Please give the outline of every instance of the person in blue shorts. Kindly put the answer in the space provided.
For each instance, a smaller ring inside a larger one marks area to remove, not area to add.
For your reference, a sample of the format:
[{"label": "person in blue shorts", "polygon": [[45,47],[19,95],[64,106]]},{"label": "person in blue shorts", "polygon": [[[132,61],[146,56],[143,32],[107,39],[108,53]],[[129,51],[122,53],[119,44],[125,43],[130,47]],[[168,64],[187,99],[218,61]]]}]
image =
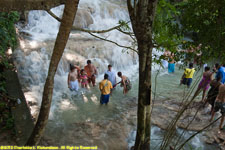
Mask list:
[{"label": "person in blue shorts", "polygon": [[106,105],[108,104],[111,90],[113,87],[112,88],[112,84],[108,79],[108,74],[105,74],[104,76],[104,80],[102,80],[99,84],[99,88],[101,92],[100,103],[101,104],[106,104]]},{"label": "person in blue shorts", "polygon": [[167,50],[164,52],[164,55],[168,61],[168,73],[174,73],[175,71],[175,65],[174,54]]},{"label": "person in blue shorts", "polygon": [[189,68],[186,68],[183,75],[181,80],[180,83],[181,84],[187,85],[188,89],[189,88],[192,82],[192,80],[195,70],[195,68],[193,68],[193,63],[190,63],[189,66]]}]

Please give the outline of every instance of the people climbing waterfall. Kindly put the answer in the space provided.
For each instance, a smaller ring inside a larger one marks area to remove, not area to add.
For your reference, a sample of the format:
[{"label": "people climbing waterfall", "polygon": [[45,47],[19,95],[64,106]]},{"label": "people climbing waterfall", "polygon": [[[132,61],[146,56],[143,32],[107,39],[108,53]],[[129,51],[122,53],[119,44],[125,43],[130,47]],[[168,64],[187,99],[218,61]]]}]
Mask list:
[{"label": "people climbing waterfall", "polygon": [[164,52],[165,59],[169,60],[168,61],[168,73],[174,73],[175,71],[175,65],[174,54],[167,50]]},{"label": "people climbing waterfall", "polygon": [[81,87],[84,88],[88,88],[88,78],[86,73],[84,69],[81,69],[80,73]]},{"label": "people climbing waterfall", "polygon": [[214,106],[215,101],[217,96],[219,92],[219,87],[222,83],[221,82],[221,78],[222,80],[221,75],[220,77],[211,81],[210,85],[211,87],[207,95],[207,99],[206,99],[205,103],[209,103],[211,106],[211,114],[212,114]]},{"label": "people climbing waterfall", "polygon": [[68,82],[67,80],[68,84],[68,88],[72,91],[78,91],[79,87],[78,78],[78,68],[80,67],[70,64],[70,71],[68,75]]},{"label": "people climbing waterfall", "polygon": [[113,87],[115,87],[116,83],[116,75],[114,71],[112,71],[112,65],[108,65],[108,70],[104,73],[107,74],[108,74],[108,78],[111,82]]},{"label": "people climbing waterfall", "polygon": [[113,88],[111,83],[108,79],[108,74],[106,74],[105,73],[104,78],[99,84],[99,88],[101,92],[100,103],[101,104],[108,104],[111,91],[112,87]]},{"label": "people climbing waterfall", "polygon": [[208,67],[205,67],[205,70],[203,74],[202,80],[201,80],[195,93],[194,96],[195,98],[201,91],[202,90],[203,90],[202,101],[203,102],[204,102],[206,93],[210,85],[210,83],[212,80],[212,76],[214,72],[212,72],[210,71],[210,67],[206,66]]},{"label": "people climbing waterfall", "polygon": [[216,98],[215,104],[213,110],[210,121],[212,121],[214,117],[215,113],[216,112],[220,110],[221,115],[222,113],[220,124],[219,123],[219,132],[221,132],[220,130],[223,130],[224,129],[223,124],[225,116],[225,85],[223,84],[219,86],[219,92],[217,97]]},{"label": "people climbing waterfall", "polygon": [[189,68],[186,68],[182,77],[180,81],[180,84],[188,85],[186,86],[189,88],[192,82],[192,79],[195,72],[195,68],[193,68],[193,63],[190,63],[189,66]]},{"label": "people climbing waterfall", "polygon": [[132,85],[129,79],[129,78],[124,75],[122,75],[122,72],[118,72],[117,74],[121,79],[121,81],[119,82],[121,85],[122,88],[123,86],[123,94],[126,94],[132,87]]},{"label": "people climbing waterfall", "polygon": [[95,82],[97,73],[97,71],[96,67],[92,64],[91,65],[91,60],[87,60],[87,64],[84,68],[84,69],[87,74],[88,79],[88,83],[91,84],[91,82],[93,86],[95,86]]}]

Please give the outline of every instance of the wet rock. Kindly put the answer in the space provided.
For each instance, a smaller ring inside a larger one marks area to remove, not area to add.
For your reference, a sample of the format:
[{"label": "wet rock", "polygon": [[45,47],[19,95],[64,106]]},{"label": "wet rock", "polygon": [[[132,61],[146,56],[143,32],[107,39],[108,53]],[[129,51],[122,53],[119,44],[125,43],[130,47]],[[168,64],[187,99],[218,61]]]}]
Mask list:
[{"label": "wet rock", "polygon": [[[209,122],[210,116],[208,112],[209,110],[206,106],[205,108],[201,106],[201,103],[197,102],[193,102],[189,107],[183,114],[180,119],[177,123],[176,126],[179,128],[185,129],[193,131],[200,131],[211,122]],[[182,105],[182,103],[178,101],[172,100],[164,102],[165,101],[157,100],[155,103],[153,111],[152,119],[152,123],[157,126],[161,128],[166,130],[170,122],[175,116],[179,110]],[[218,132],[218,122],[206,129],[203,133],[203,139],[206,143],[211,144],[215,144],[215,143],[219,145],[221,149],[225,149],[224,141],[225,143],[225,131],[222,131],[219,135]],[[194,115],[196,117],[193,119]]]},{"label": "wet rock", "polygon": [[89,25],[93,24],[93,20],[91,15],[90,12],[84,9],[78,9],[75,20],[73,25],[76,27],[81,28],[88,28],[89,26]]}]

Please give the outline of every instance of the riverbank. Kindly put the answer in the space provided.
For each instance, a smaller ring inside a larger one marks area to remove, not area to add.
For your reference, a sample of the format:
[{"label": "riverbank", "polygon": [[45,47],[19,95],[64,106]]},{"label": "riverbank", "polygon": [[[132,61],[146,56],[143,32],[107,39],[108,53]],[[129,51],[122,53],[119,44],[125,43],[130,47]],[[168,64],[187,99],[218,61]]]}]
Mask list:
[{"label": "riverbank", "polygon": [[[211,116],[209,113],[210,112],[210,108],[208,106],[202,107],[202,103],[198,102],[193,102],[184,113],[181,117],[179,121],[177,122],[176,127],[177,128],[183,129],[196,132],[200,131],[205,127],[210,124],[209,120]],[[181,101],[173,100],[157,100],[156,102],[155,100],[154,108],[152,116],[152,123],[157,126],[164,130],[167,130],[167,128],[170,122],[175,116],[179,111],[182,106],[183,105]],[[206,129],[201,133],[202,137],[202,141],[210,145],[217,145],[223,150],[225,149],[225,131],[221,131],[221,133],[218,133],[219,120],[214,124],[213,124],[208,128]],[[221,114],[218,113],[217,117],[219,117]]]}]

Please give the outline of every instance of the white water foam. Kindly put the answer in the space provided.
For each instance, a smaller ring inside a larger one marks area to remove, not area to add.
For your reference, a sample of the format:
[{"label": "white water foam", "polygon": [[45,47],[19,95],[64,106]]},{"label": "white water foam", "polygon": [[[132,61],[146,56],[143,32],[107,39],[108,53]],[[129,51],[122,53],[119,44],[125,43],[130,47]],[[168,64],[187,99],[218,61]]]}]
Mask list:
[{"label": "white water foam", "polygon": [[[58,32],[59,23],[45,11],[30,11],[28,21],[28,25],[22,30],[32,35],[31,39],[21,40],[21,49],[16,50],[14,53],[14,61],[17,67],[20,80],[25,92],[26,99],[32,103],[37,103],[40,107],[42,96],[43,88],[48,71],[51,53],[53,47],[49,45],[47,41],[55,39]],[[115,72],[120,71],[125,75],[132,79],[137,79],[137,54],[130,52],[132,54],[123,53],[123,48],[118,47],[113,44],[107,42],[103,42],[99,45],[95,45],[94,41],[93,46],[82,47],[84,54],[78,54],[78,57],[83,65],[85,64],[87,59],[90,59],[98,68],[99,75],[97,81],[103,80],[103,74],[107,69],[107,64],[112,64]],[[96,30],[101,30],[110,28],[118,25],[119,20],[129,21],[129,16],[127,10],[124,6],[124,4],[115,4],[105,0],[81,0],[78,8],[88,11],[91,10],[90,13],[93,23],[89,25],[89,29]],[[67,78],[70,60],[65,56],[70,56],[77,55],[77,51],[73,52],[77,45],[72,45],[63,53],[64,58],[60,61],[55,78],[53,97],[53,104],[51,110],[50,119],[55,117],[53,115],[57,104],[61,99],[62,92],[71,95],[67,87]],[[111,31],[111,32],[98,35],[102,37],[106,37],[110,40],[117,42],[122,45],[130,45],[131,40],[128,36],[117,31]],[[64,6],[59,6],[51,10],[58,16],[62,16]],[[93,39],[89,41],[82,41],[82,43],[91,43],[92,40],[99,41],[86,33],[78,33],[83,37]],[[34,109],[31,110],[33,115],[37,115],[38,113],[37,105],[33,105]],[[78,34],[71,33],[70,39],[74,34],[76,38]],[[120,81],[119,77],[116,81]]]}]

